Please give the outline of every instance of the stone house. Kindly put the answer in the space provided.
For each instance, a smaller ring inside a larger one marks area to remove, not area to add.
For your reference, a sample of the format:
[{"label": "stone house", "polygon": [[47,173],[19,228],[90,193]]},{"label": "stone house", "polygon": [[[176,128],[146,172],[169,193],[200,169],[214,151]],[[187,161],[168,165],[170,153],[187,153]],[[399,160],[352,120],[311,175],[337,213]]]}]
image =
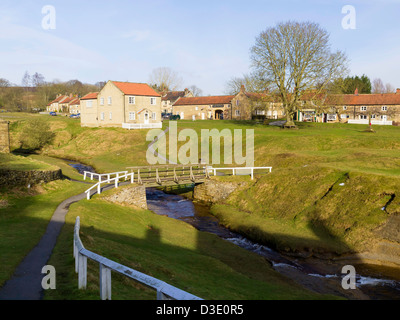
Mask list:
[{"label": "stone house", "polygon": [[233,95],[226,96],[217,96],[195,97],[183,97],[178,99],[173,105],[173,115],[179,115],[181,119],[192,120],[207,120],[205,119],[215,120],[230,119],[231,115],[231,110]]},{"label": "stone house", "polygon": [[326,113],[321,115],[320,120],[322,122],[342,122],[368,124],[372,120],[372,124],[389,125],[400,123],[400,89],[396,89],[396,93],[372,94],[359,94],[357,89],[354,94],[342,95],[332,95],[327,98],[326,104],[330,109],[331,113]]},{"label": "stone house", "polygon": [[78,98],[73,98],[69,103],[69,113],[72,114],[76,114],[80,113],[80,99]]},{"label": "stone house", "polygon": [[193,95],[187,88],[183,91],[171,91],[164,93],[162,93],[162,113],[173,113],[173,112],[172,108],[174,103],[180,98],[185,97],[193,97]]},{"label": "stone house", "polygon": [[87,126],[110,127],[122,127],[127,129],[162,128],[161,109],[161,95],[148,85],[143,83],[136,83],[112,81],[108,81],[104,87],[97,93],[82,98],[83,101],[81,109],[81,126]]},{"label": "stone house", "polygon": [[94,92],[86,95],[80,99],[81,101],[80,109],[81,113],[81,126],[88,127],[97,127],[98,125],[98,115],[97,100],[98,92]]},{"label": "stone house", "polygon": [[282,104],[277,96],[273,94],[263,93],[258,93],[246,92],[245,87],[242,85],[241,89],[237,95],[232,99],[232,103],[231,114],[229,119],[240,120],[251,120],[260,117],[260,118],[275,119],[282,118],[285,114],[283,109]]}]

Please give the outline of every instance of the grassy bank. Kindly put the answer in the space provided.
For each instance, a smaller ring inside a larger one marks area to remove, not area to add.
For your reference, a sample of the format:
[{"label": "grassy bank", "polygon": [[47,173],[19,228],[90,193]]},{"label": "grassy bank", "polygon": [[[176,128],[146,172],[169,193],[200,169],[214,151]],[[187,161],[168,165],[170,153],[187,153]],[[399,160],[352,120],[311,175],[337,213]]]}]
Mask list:
[{"label": "grassy bank", "polygon": [[2,264],[0,271],[0,286],[2,286],[6,280],[10,278],[16,267],[29,252],[39,241],[46,229],[50,219],[58,205],[68,197],[81,193],[87,186],[65,180],[59,180],[28,189],[29,188],[22,187],[5,190],[0,190],[0,260]]},{"label": "grassy bank", "polygon": [[[74,223],[77,215],[81,217],[81,238],[86,248],[110,259],[160,279],[168,283],[205,299],[249,299],[253,300],[274,299],[321,299],[334,297],[317,295],[305,290],[272,270],[271,266],[261,257],[238,247],[211,234],[199,231],[184,222],[157,215],[149,211],[130,208],[109,203],[101,199],[107,192],[101,197],[96,196],[90,201],[82,201],[71,206],[66,225],[62,231],[50,263],[56,267],[58,279],[57,290],[46,292],[46,299],[98,299],[99,295],[98,264],[88,262],[88,288],[84,291],[77,290],[77,276],[74,271],[74,262],[71,250]],[[113,300],[135,299],[156,299],[155,292],[113,273],[112,278]]]}]

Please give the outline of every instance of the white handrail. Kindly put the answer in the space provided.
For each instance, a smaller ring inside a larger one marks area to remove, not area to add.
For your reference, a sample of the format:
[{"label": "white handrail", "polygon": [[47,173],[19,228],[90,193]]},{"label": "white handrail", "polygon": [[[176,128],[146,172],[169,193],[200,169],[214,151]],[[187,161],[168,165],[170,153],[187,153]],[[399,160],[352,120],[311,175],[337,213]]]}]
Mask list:
[{"label": "white handrail", "polygon": [[[101,180],[101,177],[100,177],[99,181],[87,190],[85,192],[87,195],[87,200],[90,200],[91,195],[90,192],[92,189],[97,188],[97,194],[101,194],[101,185],[107,183],[111,183],[113,180],[115,184],[115,188],[119,188],[118,187],[119,180],[125,178],[126,182],[130,176],[130,181],[133,185],[134,181],[134,172],[130,173],[127,172],[129,171],[122,171],[126,174],[120,176],[119,174],[122,173],[122,172],[107,174],[103,174],[100,176],[108,176],[109,178],[106,180]],[[110,178],[111,175],[113,175],[116,174],[116,178]]]},{"label": "white handrail", "polygon": [[114,175],[118,176],[122,174],[122,175],[128,173],[128,171],[124,171],[112,173],[100,174],[95,173],[87,171],[84,171],[84,180],[86,180],[87,176],[91,176],[90,177],[92,181],[94,177],[97,176],[97,178],[100,182],[102,179],[102,177],[107,177],[107,181],[108,180]]},{"label": "white handrail", "polygon": [[74,229],[73,252],[75,260],[75,272],[78,273],[78,289],[86,289],[87,283],[87,258],[99,263],[100,267],[100,298],[103,300],[111,300],[111,271],[115,271],[140,283],[152,289],[156,290],[157,294],[157,300],[204,300],[200,298],[166,283],[165,282],[120,264],[87,250],[83,245],[79,235],[80,225],[80,217],[77,216]]},{"label": "white handrail", "polygon": [[215,177],[217,171],[222,170],[232,170],[232,174],[235,175],[237,175],[237,171],[240,170],[250,170],[251,179],[253,180],[254,178],[254,170],[262,170],[266,169],[269,170],[270,174],[272,171],[272,167],[227,167],[215,168],[211,166],[207,166],[206,169],[209,172],[213,172]]}]

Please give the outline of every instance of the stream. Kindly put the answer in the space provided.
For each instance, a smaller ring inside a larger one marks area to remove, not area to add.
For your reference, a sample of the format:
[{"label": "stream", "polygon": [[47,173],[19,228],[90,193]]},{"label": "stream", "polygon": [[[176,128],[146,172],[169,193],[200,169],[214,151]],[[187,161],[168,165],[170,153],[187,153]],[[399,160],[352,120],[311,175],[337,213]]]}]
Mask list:
[{"label": "stream", "polygon": [[[209,213],[209,207],[189,200],[180,195],[168,194],[153,187],[146,190],[148,209],[160,215],[166,215],[171,218],[178,219],[190,224],[200,231],[209,232],[215,234],[221,238],[247,250],[251,251],[265,257],[276,271],[293,279],[300,284],[319,293],[334,294],[353,299],[396,300],[400,300],[400,285],[399,270],[390,270],[388,268],[365,265],[356,266],[357,275],[356,280],[357,290],[344,290],[341,285],[343,276],[340,272],[343,265],[339,266],[327,261],[307,261],[285,256],[263,245],[253,242],[239,234],[235,233],[220,225],[217,219]],[[393,272],[392,277],[388,278],[389,271]],[[333,270],[340,271],[332,274]]]},{"label": "stream", "polygon": [[[146,192],[148,209],[157,214],[184,221],[200,231],[212,233],[227,241],[264,257],[276,271],[292,279],[298,283],[318,293],[339,295],[351,299],[394,300],[400,300],[400,271],[396,269],[377,266],[363,265],[357,265],[356,290],[344,290],[341,285],[343,276],[340,272],[343,265],[320,259],[314,259],[310,261],[306,259],[298,259],[284,255],[271,249],[264,245],[256,243],[220,225],[218,219],[210,214],[210,206],[191,201],[180,195],[168,194],[156,188],[148,188]],[[75,161],[64,160],[81,174],[85,171],[95,172],[92,168]]]}]

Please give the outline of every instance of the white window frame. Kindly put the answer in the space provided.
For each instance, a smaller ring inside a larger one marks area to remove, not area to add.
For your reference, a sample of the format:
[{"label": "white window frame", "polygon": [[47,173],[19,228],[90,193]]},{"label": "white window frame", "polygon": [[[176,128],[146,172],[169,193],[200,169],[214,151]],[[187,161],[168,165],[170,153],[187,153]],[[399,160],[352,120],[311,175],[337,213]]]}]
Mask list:
[{"label": "white window frame", "polygon": [[131,111],[130,113],[129,111],[129,120],[132,121],[136,120],[136,113]]},{"label": "white window frame", "polygon": [[150,104],[152,105],[156,105],[156,98],[155,97],[151,97],[150,100]]},{"label": "white window frame", "polygon": [[367,111],[367,107],[365,106],[361,106],[360,109],[360,111]]},{"label": "white window frame", "polygon": [[91,100],[87,100],[86,103],[86,107],[88,108],[92,108],[93,106],[93,101]]},{"label": "white window frame", "polygon": [[152,120],[156,120],[156,112],[152,112]]},{"label": "white window frame", "polygon": [[108,105],[112,105],[112,98],[110,95],[108,98]]},{"label": "white window frame", "polygon": [[109,112],[109,120],[112,120],[112,112]]},{"label": "white window frame", "polygon": [[383,111],[387,111],[388,109],[388,107],[386,106],[382,106],[381,110]]},{"label": "white window frame", "polygon": [[105,120],[105,113],[103,112],[101,112],[100,116],[100,120],[103,121]]},{"label": "white window frame", "polygon": [[136,100],[134,96],[129,96],[128,101],[130,105],[135,105]]},{"label": "white window frame", "polygon": [[104,98],[100,98],[100,105],[103,106],[104,106],[104,101],[105,103]]},{"label": "white window frame", "polygon": [[374,115],[373,113],[371,116],[371,119],[375,119],[376,117],[375,113]]},{"label": "white window frame", "polygon": [[367,115],[359,115],[360,119],[360,120],[364,120],[368,119]]},{"label": "white window frame", "polygon": [[343,109],[344,111],[347,110],[347,106],[343,106]]},{"label": "white window frame", "polygon": [[240,110],[235,110],[235,116],[240,116]]}]

